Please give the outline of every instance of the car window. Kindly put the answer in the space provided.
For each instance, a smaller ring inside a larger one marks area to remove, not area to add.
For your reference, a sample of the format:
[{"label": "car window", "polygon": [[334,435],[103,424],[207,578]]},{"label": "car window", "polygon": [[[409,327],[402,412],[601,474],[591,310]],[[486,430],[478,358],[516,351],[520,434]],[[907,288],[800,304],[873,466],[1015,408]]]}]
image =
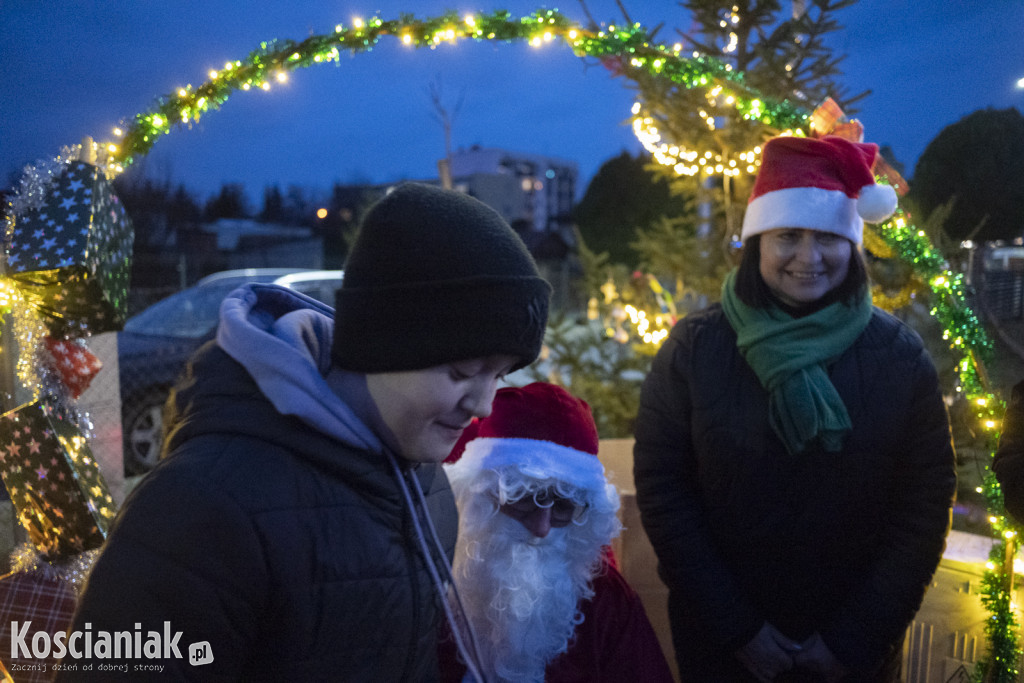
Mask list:
[{"label": "car window", "polygon": [[241,285],[252,282],[273,282],[277,281],[333,307],[335,300],[335,292],[341,281],[339,275],[327,275],[321,278],[301,279],[301,270],[295,272],[295,281],[283,276],[281,269],[268,269],[262,272],[229,277],[214,277],[157,302],[127,320],[123,329],[131,333],[187,339],[199,339],[212,333],[218,322],[220,304],[227,295]]},{"label": "car window", "polygon": [[335,302],[335,294],[340,285],[340,279],[333,278],[321,280],[310,280],[292,283],[287,286],[301,293],[311,297],[334,308]]},{"label": "car window", "polygon": [[211,285],[189,288],[155,303],[127,321],[124,326],[125,331],[143,334],[184,338],[199,338],[209,333],[217,323],[220,304],[226,295],[237,287],[239,283],[224,282]]},{"label": "car window", "polygon": [[172,295],[151,305],[125,322],[124,329],[132,333],[188,339],[198,339],[211,333],[218,322],[220,304],[227,295],[239,286],[251,282],[269,282],[280,275],[276,270],[271,272],[207,279],[194,286]]},{"label": "car window", "polygon": [[336,292],[341,285],[343,274],[341,270],[321,270],[294,273],[277,278],[274,283],[293,289],[333,308],[335,306]]}]

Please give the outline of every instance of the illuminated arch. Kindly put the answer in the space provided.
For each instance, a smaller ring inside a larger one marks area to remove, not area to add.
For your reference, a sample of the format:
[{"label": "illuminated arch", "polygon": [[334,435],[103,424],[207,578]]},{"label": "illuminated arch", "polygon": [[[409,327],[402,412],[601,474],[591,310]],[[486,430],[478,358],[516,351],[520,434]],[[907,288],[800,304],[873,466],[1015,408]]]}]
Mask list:
[{"label": "illuminated arch", "polygon": [[[7,235],[13,229],[15,217],[34,201],[40,183],[45,183],[65,160],[81,154],[97,161],[112,178],[145,154],[164,135],[222,106],[234,91],[268,89],[298,68],[338,61],[342,53],[368,52],[383,37],[390,36],[411,48],[428,48],[461,40],[523,42],[536,46],[559,42],[570,48],[576,56],[615,60],[690,89],[703,89],[705,94],[734,109],[743,118],[756,121],[776,130],[807,131],[811,113],[789,102],[765,98],[745,84],[743,74],[710,56],[682,54],[680,46],[669,47],[650,42],[648,33],[640,24],[596,30],[581,26],[556,11],[543,10],[517,19],[506,11],[468,15],[451,12],[434,18],[418,19],[409,14],[388,22],[376,17],[298,41],[265,42],[245,58],[227,63],[198,87],[187,86],[163,96],[152,109],[136,115],[110,139],[67,148],[46,167],[30,167],[8,210]],[[943,327],[945,339],[959,356],[957,389],[970,402],[981,430],[995,440],[1005,403],[989,391],[983,365],[993,344],[965,299],[963,275],[950,272],[943,258],[900,209],[892,220],[879,227],[872,251],[898,256],[930,287],[934,303],[931,313]],[[994,614],[989,633],[996,666],[1016,667],[1016,625],[1002,579],[993,568],[985,578],[986,604]],[[993,476],[988,478],[985,492],[994,511],[993,527],[1007,542],[993,551],[1014,543],[1015,532],[1002,514],[1001,495]],[[682,166],[693,152],[668,146]],[[649,128],[637,131],[654,144],[662,143]]]}]

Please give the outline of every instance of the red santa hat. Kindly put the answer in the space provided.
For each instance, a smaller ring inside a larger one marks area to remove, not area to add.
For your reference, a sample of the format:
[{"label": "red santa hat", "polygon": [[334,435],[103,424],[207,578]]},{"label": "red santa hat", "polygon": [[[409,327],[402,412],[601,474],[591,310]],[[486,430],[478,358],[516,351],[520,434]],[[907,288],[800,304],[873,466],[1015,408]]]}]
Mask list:
[{"label": "red santa hat", "polygon": [[897,195],[891,186],[876,184],[872,170],[879,148],[873,143],[858,143],[834,135],[818,139],[784,136],[770,139],[763,148],[761,165],[744,218],[741,239],[778,228],[801,228],[829,232],[848,238],[856,245],[862,242],[863,222],[880,223],[892,215],[897,205]]},{"label": "red santa hat", "polygon": [[542,480],[555,480],[594,494],[604,493],[607,486],[603,466],[597,457],[599,440],[596,427],[588,404],[557,385],[539,382],[522,387],[503,388],[497,391],[490,416],[472,424],[446,461],[458,471],[513,468],[522,476]]}]

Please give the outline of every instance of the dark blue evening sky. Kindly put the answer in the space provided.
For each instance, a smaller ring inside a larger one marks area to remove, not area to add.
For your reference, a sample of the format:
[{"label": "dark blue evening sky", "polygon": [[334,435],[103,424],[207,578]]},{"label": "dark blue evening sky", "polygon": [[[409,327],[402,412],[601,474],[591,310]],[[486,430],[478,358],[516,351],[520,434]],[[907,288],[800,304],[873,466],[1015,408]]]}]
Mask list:
[{"label": "dark blue evening sky", "polygon": [[[454,147],[480,145],[567,158],[579,163],[583,187],[604,161],[624,150],[640,150],[628,124],[632,93],[600,65],[577,58],[560,43],[536,49],[522,44],[460,42],[433,50],[407,48],[386,37],[374,51],[294,72],[288,83],[264,92],[239,92],[189,130],[179,129],[162,139],[141,163],[146,175],[183,184],[204,198],[225,182],[241,182],[254,200],[271,183],[325,189],[335,182],[378,182],[434,176],[436,160],[444,154],[443,136],[427,92],[429,82],[439,82],[448,107],[462,100],[453,130]],[[262,41],[326,33],[356,17],[394,19],[404,12],[431,18],[450,8],[461,12],[507,9],[521,17],[543,6],[533,2],[478,0],[279,0],[125,0],[40,2],[36,0],[0,0],[0,180],[6,181],[24,165],[45,158],[88,135],[104,140],[118,122],[148,108],[156,98],[186,84],[202,84],[209,69],[248,55]],[[890,145],[910,174],[927,144],[947,125],[985,107],[1024,109],[1024,91],[1015,86],[1024,73],[1024,4],[1018,0],[933,1],[863,0],[836,15],[845,28],[830,40],[838,53],[846,53],[844,84],[852,94],[869,88],[874,92],[859,105],[868,140]],[[621,0],[644,26],[664,25],[657,38],[668,44],[676,42],[675,27],[689,27],[689,17],[672,1]],[[586,0],[592,16],[604,23],[622,22],[615,0]],[[586,21],[579,2],[552,5],[574,20]]]}]

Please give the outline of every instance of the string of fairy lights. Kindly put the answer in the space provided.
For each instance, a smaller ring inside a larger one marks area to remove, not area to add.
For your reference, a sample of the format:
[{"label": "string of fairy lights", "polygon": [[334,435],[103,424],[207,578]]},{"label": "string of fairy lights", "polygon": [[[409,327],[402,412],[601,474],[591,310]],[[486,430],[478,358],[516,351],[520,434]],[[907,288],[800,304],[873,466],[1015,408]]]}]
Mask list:
[{"label": "string of fairy lights", "polygon": [[[742,174],[755,175],[760,165],[760,157],[761,149],[759,145],[732,155],[709,150],[703,152],[687,148],[681,144],[664,140],[654,119],[645,111],[641,102],[635,102],[632,109],[634,134],[648,153],[660,164],[671,168],[677,175],[694,176],[698,175],[705,176],[720,175],[736,177]],[[698,112],[710,129],[714,131],[715,117],[703,109]],[[720,90],[719,85],[711,91]],[[794,131],[785,131],[790,135]]]},{"label": "string of fairy lights", "polygon": [[[715,127],[715,112],[732,109],[741,119],[798,135],[808,133],[811,113],[789,101],[766,98],[747,85],[743,74],[724,61],[703,54],[683,53],[681,45],[668,46],[652,43],[642,25],[610,26],[601,30],[585,28],[555,10],[543,10],[517,19],[507,11],[462,15],[452,11],[433,18],[417,19],[410,15],[387,21],[377,17],[335,26],[333,31],[296,41],[266,41],[246,57],[209,71],[207,80],[198,86],[186,85],[158,99],[154,107],[121,124],[108,141],[85,141],[78,153],[90,155],[113,178],[146,154],[161,137],[221,107],[236,91],[265,91],[287,82],[292,71],[317,64],[338,62],[343,53],[369,52],[383,36],[392,36],[407,47],[432,49],[461,40],[523,42],[538,48],[559,41],[580,57],[615,60],[687,89],[701,89],[709,105],[703,118],[710,131]],[[930,289],[931,314],[942,324],[944,337],[960,357],[956,390],[970,403],[980,430],[995,444],[1005,404],[989,388],[983,367],[992,350],[991,340],[966,301],[964,277],[949,271],[944,259],[901,209],[868,237],[876,242],[872,248],[890,252],[912,267],[916,278]],[[1020,654],[1016,605],[1012,602],[1012,556],[1017,533],[1004,515],[998,483],[989,475],[983,491],[990,502],[992,528],[998,537],[984,580],[983,602],[992,615],[987,626],[990,647],[992,681],[1014,681]],[[732,175],[757,173],[760,149],[755,147],[728,157],[714,151],[689,149],[664,138],[641,102],[633,106],[634,132],[654,158],[682,175]],[[19,213],[41,201],[41,192],[54,175],[52,161],[28,168],[9,206],[5,234],[9,236]],[[660,345],[672,317],[634,309],[625,313],[645,344]],[[0,306],[14,309],[3,298],[17,295],[0,287]]]}]

